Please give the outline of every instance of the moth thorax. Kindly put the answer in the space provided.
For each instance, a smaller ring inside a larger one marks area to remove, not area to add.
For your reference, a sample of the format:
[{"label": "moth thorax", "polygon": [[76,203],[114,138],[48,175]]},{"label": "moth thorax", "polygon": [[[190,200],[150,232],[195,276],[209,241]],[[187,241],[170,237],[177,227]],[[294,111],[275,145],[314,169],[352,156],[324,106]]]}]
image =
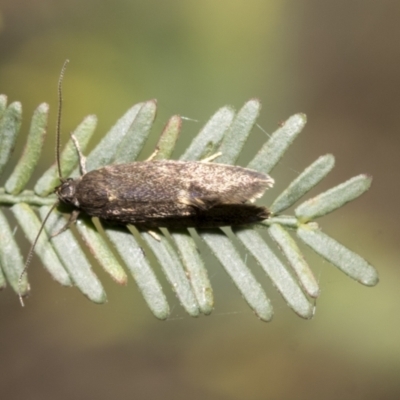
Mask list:
[{"label": "moth thorax", "polygon": [[70,204],[74,206],[79,207],[79,203],[75,195],[76,193],[76,188],[78,184],[80,179],[75,180],[71,178],[68,178],[60,185],[55,189],[55,192],[61,202],[68,204]]}]

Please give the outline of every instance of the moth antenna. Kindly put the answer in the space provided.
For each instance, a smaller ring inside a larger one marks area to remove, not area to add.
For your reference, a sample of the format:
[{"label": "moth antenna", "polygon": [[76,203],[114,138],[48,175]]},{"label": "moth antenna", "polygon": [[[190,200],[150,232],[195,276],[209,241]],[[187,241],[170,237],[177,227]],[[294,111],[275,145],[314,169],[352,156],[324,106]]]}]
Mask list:
[{"label": "moth antenna", "polygon": [[62,83],[67,65],[69,62],[68,58],[64,63],[59,77],[58,86],[58,111],[57,115],[56,136],[56,158],[59,178],[63,183],[64,179],[62,175],[60,160],[60,136],[61,128],[62,106],[63,99],[62,94]]},{"label": "moth antenna", "polygon": [[[59,78],[58,83],[58,109],[57,113],[56,136],[56,159],[59,179],[63,183],[65,180],[62,176],[61,166],[60,161],[60,136],[61,128],[62,106],[63,99],[62,96],[62,83],[67,65],[70,60],[66,59],[62,67]],[[22,283],[22,279],[28,268],[31,262],[33,255],[34,250],[37,244],[38,240],[51,213],[54,209],[60,202],[55,202],[45,217],[41,226],[32,244],[28,253],[24,268],[21,273],[18,280],[18,294],[20,302],[22,307],[24,307],[24,303],[21,290]]]},{"label": "moth antenna", "polygon": [[33,252],[35,248],[39,238],[44,228],[45,224],[54,208],[60,203],[57,202],[53,204],[53,205],[49,211],[44,219],[42,224],[34,240],[28,253],[28,254],[24,268],[19,277],[18,282],[18,294],[20,302],[22,307],[24,307],[24,303],[21,291],[22,279],[24,274],[26,273],[31,261],[33,256]]}]

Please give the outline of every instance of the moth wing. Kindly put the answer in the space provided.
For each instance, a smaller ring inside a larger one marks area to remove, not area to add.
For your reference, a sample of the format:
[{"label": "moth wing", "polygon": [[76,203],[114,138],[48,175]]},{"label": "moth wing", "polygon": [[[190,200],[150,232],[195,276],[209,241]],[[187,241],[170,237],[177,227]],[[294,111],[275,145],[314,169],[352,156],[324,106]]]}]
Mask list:
[{"label": "moth wing", "polygon": [[152,161],[108,166],[88,173],[82,177],[82,181],[79,186],[80,190],[80,197],[83,203],[87,203],[87,207],[93,206],[93,198],[96,198],[99,208],[114,202],[120,203],[145,204],[170,204],[175,202],[196,207],[205,210],[220,204],[240,204],[253,201],[262,196],[266,189],[273,185],[273,180],[267,175],[250,169],[222,164],[194,162],[170,161]]},{"label": "moth wing", "polygon": [[183,203],[197,207],[201,209],[208,209],[217,205],[224,204],[241,204],[254,201],[263,195],[267,188],[272,186],[274,182],[272,178],[265,174],[252,170],[240,167],[222,164],[204,163],[184,163],[181,168],[179,177],[182,182],[178,200]]}]

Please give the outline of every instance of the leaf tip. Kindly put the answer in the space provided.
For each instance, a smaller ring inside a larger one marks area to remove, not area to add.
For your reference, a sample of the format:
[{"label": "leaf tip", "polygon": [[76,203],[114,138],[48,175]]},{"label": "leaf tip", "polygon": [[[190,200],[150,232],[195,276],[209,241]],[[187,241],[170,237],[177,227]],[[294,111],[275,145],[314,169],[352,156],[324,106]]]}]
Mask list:
[{"label": "leaf tip", "polygon": [[37,112],[44,113],[48,113],[49,109],[49,104],[47,103],[42,103],[36,108]]}]

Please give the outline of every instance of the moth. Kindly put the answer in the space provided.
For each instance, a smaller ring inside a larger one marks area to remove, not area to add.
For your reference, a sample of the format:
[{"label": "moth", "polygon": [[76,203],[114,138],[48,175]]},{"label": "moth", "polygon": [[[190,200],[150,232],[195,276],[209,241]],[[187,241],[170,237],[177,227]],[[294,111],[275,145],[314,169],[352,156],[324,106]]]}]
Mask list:
[{"label": "moth", "polygon": [[76,179],[66,179],[55,191],[60,202],[74,206],[78,210],[111,223],[132,224],[141,228],[183,228],[187,227],[206,228],[254,223],[268,218],[269,212],[267,208],[251,203],[263,195],[266,189],[274,184],[272,178],[260,172],[240,167],[214,163],[164,160],[166,161],[149,161],[107,166],[87,173]]},{"label": "moth", "polygon": [[[245,225],[261,221],[271,215],[267,208],[252,203],[263,195],[266,189],[272,186],[274,181],[269,175],[245,168],[210,162],[205,162],[164,160],[135,162],[125,164],[109,165],[86,173],[85,160],[79,149],[79,143],[72,137],[79,155],[82,175],[75,179],[62,177],[59,155],[62,95],[61,86],[68,59],[61,70],[58,89],[59,95],[59,108],[56,135],[56,158],[61,184],[54,189],[59,201],[74,208],[69,222],[62,230],[66,229],[81,211],[92,217],[97,217],[108,223],[121,224],[132,224],[139,228],[148,230],[161,227],[175,229],[192,227],[197,228],[210,228]],[[31,259],[34,247],[46,221],[46,217],[28,255],[24,273]],[[50,213],[58,203],[48,212]]]},{"label": "moth", "polygon": [[262,196],[267,188],[272,186],[274,181],[270,176],[256,171],[236,166],[207,162],[175,161],[171,160],[134,162],[126,164],[111,165],[88,172],[84,164],[84,158],[74,137],[72,137],[79,155],[82,176],[76,179],[62,177],[59,158],[62,93],[61,86],[68,59],[64,64],[60,76],[58,88],[59,96],[59,107],[57,127],[57,144],[56,157],[61,184],[54,189],[59,201],[75,208],[73,220],[81,210],[88,215],[111,223],[132,224],[140,228],[184,228],[188,227],[205,228],[212,228],[221,226],[250,224],[266,219],[270,214],[267,208],[251,204],[258,198]]}]

